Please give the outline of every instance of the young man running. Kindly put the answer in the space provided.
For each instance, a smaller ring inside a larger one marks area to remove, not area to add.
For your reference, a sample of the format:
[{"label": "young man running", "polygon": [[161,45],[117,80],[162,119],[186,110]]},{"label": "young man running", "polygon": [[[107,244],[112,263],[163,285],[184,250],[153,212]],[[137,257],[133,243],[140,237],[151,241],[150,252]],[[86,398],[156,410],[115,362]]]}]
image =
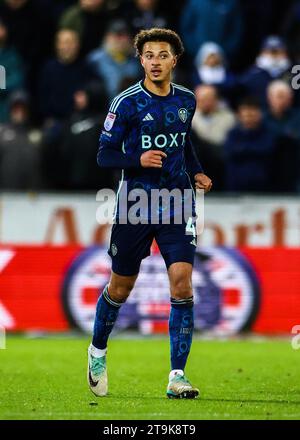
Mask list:
[{"label": "young man running", "polygon": [[[127,191],[139,188],[145,190],[151,198],[151,189],[191,189],[191,180],[196,188],[209,191],[212,184],[210,178],[205,175],[194,154],[189,135],[196,104],[194,94],[189,90],[171,82],[171,75],[183,50],[182,42],[177,34],[171,30],[154,28],[149,30],[142,30],[135,38],[135,47],[145,72],[145,79],[130,87],[112,101],[100,139],[100,145],[97,160],[100,167],[122,168],[123,178],[119,190],[119,195],[126,182]],[[155,238],[166,265],[169,277],[171,307],[169,325],[171,352],[171,370],[166,394],[170,398],[196,398],[200,391],[191,385],[184,373],[185,367],[192,342],[193,326],[193,299],[191,279],[196,243],[194,219],[184,220],[179,224],[153,224],[124,222],[117,207],[115,214],[116,221],[112,228],[110,247],[108,252],[112,259],[112,268],[110,281],[103,291],[97,303],[93,339],[88,351],[88,381],[91,391],[97,396],[104,396],[108,393],[106,359],[108,338],[117,318],[120,307],[126,300],[135,284],[142,259],[150,255],[150,248]],[[186,231],[192,231],[194,236],[189,235]]]}]

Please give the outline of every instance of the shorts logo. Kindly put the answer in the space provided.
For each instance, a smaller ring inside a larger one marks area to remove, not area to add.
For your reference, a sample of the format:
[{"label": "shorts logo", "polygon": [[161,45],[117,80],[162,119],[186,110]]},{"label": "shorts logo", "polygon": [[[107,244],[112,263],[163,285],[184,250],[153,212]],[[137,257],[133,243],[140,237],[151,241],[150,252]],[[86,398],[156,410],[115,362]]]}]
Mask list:
[{"label": "shorts logo", "polygon": [[188,114],[186,109],[184,108],[180,108],[178,111],[178,115],[181,121],[184,123],[188,120],[187,119]]},{"label": "shorts logo", "polygon": [[114,124],[116,118],[116,114],[109,112],[107,115],[107,116],[104,123],[104,127],[106,131],[110,131]]},{"label": "shorts logo", "polygon": [[116,255],[118,251],[117,246],[113,243],[111,246],[111,252],[114,257]]}]

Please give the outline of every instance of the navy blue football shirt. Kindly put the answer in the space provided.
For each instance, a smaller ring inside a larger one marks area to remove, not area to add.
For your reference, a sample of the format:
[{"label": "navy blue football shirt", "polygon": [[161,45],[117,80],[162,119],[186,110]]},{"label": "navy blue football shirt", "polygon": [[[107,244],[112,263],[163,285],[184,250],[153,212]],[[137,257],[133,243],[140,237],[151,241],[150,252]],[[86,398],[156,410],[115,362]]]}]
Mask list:
[{"label": "navy blue football shirt", "polygon": [[[152,189],[160,189],[165,188],[171,190],[177,188],[181,190],[190,189],[194,183],[194,174],[204,172],[195,155],[190,138],[191,123],[196,107],[195,95],[189,89],[171,82],[170,93],[166,96],[161,96],[151,93],[144,85],[142,80],[117,96],[111,103],[100,138],[97,159],[99,166],[117,168],[122,168],[122,180],[127,181],[127,189],[141,188],[148,192]],[[163,163],[162,168],[143,168],[140,163],[140,156],[149,149],[164,151],[168,156],[162,159]]]}]

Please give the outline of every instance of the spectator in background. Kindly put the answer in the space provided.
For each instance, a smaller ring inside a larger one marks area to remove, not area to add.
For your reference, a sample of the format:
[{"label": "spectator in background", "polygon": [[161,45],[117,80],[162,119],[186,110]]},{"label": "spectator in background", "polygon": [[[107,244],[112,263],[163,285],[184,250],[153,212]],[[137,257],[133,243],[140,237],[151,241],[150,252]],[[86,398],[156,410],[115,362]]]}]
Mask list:
[{"label": "spectator in background", "polygon": [[129,5],[128,4],[123,7],[122,15],[128,24],[130,28],[132,37],[142,29],[149,29],[153,27],[157,27],[164,28],[168,27],[168,20],[166,16],[162,13],[160,9],[159,0],[134,0],[133,4]]},{"label": "spectator in background", "polygon": [[202,45],[199,50],[195,59],[195,68],[192,81],[194,86],[201,84],[213,85],[217,88],[219,95],[231,103],[233,103],[236,91],[236,77],[226,68],[226,62],[224,53],[222,49],[218,44],[211,42],[207,42]]},{"label": "spectator in background", "polygon": [[43,8],[39,1],[35,0],[4,0],[0,2],[0,16],[5,22],[8,29],[9,43],[13,45],[21,56],[26,67],[27,81],[27,85],[32,91],[36,82],[36,76],[37,70],[40,64],[45,58],[49,56],[51,51],[54,32],[53,24],[48,11]]},{"label": "spectator in background", "polygon": [[[98,149],[98,142],[101,128],[104,122],[107,111],[107,97],[102,85],[96,82],[91,82],[82,90],[76,92],[74,96],[74,111],[65,129],[60,149],[60,153],[62,160],[65,185],[65,189],[72,190],[93,190],[103,188],[114,188],[115,185],[114,176],[111,170],[99,169],[95,159]],[[53,163],[53,170],[55,173],[55,157]]]},{"label": "spectator in background", "polygon": [[194,147],[197,155],[207,173],[212,176],[214,183],[214,190],[218,191],[223,189],[224,183],[224,156],[223,145],[227,135],[228,131],[232,128],[235,123],[235,117],[232,111],[223,105],[220,101],[217,93],[217,89],[213,86],[205,85],[197,87],[195,91],[197,101],[197,105],[194,117],[192,123],[192,133]]},{"label": "spectator in background", "polygon": [[282,26],[282,32],[284,36],[288,46],[289,52],[293,59],[293,61],[299,64],[300,62],[300,0],[296,0],[290,7],[287,14],[284,22]]},{"label": "spectator in background", "polygon": [[[266,119],[269,125],[274,132],[281,133],[288,133],[292,134],[292,130],[293,122],[295,118],[300,121],[299,115],[299,111],[293,108],[293,92],[289,84],[281,80],[276,80],[269,83],[267,90],[267,100],[268,106],[266,114]],[[296,136],[299,137],[300,133],[300,125]]]},{"label": "spectator in background", "polygon": [[237,67],[239,71],[243,71],[252,65],[261,47],[262,41],[269,35],[278,34],[280,29],[280,25],[289,5],[294,0],[242,0],[240,2],[243,15],[243,37],[240,51],[234,63],[235,67]]},{"label": "spectator in background", "polygon": [[61,120],[70,116],[73,108],[73,96],[75,91],[83,87],[87,77],[87,70],[84,62],[78,59],[80,47],[78,34],[74,31],[66,29],[57,32],[55,43],[56,56],[46,62],[41,72],[39,84],[39,104],[41,113],[44,118],[52,118]]},{"label": "spectator in background", "polygon": [[299,161],[300,143],[300,117],[299,110],[293,109],[293,92],[290,86],[282,80],[275,80],[269,84],[267,91],[268,109],[266,113],[266,121],[271,131],[277,135],[277,149],[274,158],[274,169],[280,170],[280,179],[274,182],[276,185],[276,190],[281,192],[286,191],[293,192],[297,190],[297,183],[300,177],[300,165]]},{"label": "spectator in background", "polygon": [[75,31],[79,34],[81,43],[81,55],[84,56],[89,52],[97,47],[102,40],[106,30],[107,24],[112,18],[106,7],[105,0],[79,0],[78,4],[69,8],[62,14],[59,25],[61,29],[67,28]]},{"label": "spectator in background", "polygon": [[9,98],[12,92],[24,86],[24,73],[23,64],[21,59],[18,53],[14,47],[7,44],[8,36],[8,31],[6,26],[0,18],[0,65],[5,67],[5,74],[6,88],[0,91],[0,122],[6,122],[9,117]]},{"label": "spectator in background", "polygon": [[141,73],[140,65],[137,59],[134,55],[129,30],[125,22],[118,20],[111,23],[105,36],[103,44],[100,48],[95,50],[88,55],[87,60],[88,65],[95,76],[103,81],[110,99],[117,95],[122,89],[122,84],[123,82],[129,85],[128,82],[129,79],[132,83],[138,79]]},{"label": "spectator in background", "polygon": [[291,62],[288,55],[286,47],[282,39],[277,36],[268,36],[262,44],[261,50],[256,60],[255,64],[246,71],[246,73],[241,76],[240,82],[243,88],[245,95],[254,96],[258,98],[263,106],[266,106],[266,91],[269,83],[276,79],[286,79],[286,81],[290,82],[291,76],[290,72]]},{"label": "spectator in background", "polygon": [[238,124],[229,132],[224,145],[225,161],[225,188],[227,191],[246,192],[268,192],[274,190],[273,171],[273,155],[276,150],[276,135],[269,130],[263,119],[262,111],[259,102],[253,97],[243,99],[238,108]]},{"label": "spectator in background", "polygon": [[239,48],[242,34],[242,16],[238,0],[188,0],[182,14],[181,21],[181,33],[188,55],[194,59],[200,47],[207,41],[212,41],[221,45],[228,59],[235,56]]},{"label": "spectator in background", "polygon": [[57,22],[58,23],[61,16],[65,11],[67,9],[74,5],[79,1],[77,0],[61,0],[57,1],[49,0],[38,0],[41,5],[41,7],[48,11],[46,13],[50,14],[52,22],[57,26]]},{"label": "spectator in background", "polygon": [[0,186],[1,190],[28,190],[39,189],[40,185],[40,143],[41,137],[40,132],[32,129],[29,123],[29,102],[27,94],[22,91],[15,91],[10,98],[10,121],[4,124],[0,125]]},{"label": "spectator in background", "polygon": [[159,8],[161,12],[161,13],[167,20],[167,26],[178,33],[180,33],[180,18],[185,7],[186,1],[182,1],[174,2],[174,0],[160,0],[159,4]]}]

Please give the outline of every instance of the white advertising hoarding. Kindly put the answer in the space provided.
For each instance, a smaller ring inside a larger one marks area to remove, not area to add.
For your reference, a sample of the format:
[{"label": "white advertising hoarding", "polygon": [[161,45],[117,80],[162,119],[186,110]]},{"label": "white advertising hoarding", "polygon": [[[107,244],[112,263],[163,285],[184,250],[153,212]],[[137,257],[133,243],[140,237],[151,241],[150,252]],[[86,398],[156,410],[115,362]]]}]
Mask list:
[{"label": "white advertising hoarding", "polygon": [[[76,244],[89,245],[109,240],[109,226],[105,228],[97,223],[96,214],[100,204],[96,199],[96,195],[70,194],[59,195],[53,194],[13,194],[5,193],[0,196],[0,237],[1,243],[23,244]],[[199,238],[199,243],[205,246],[216,245],[264,247],[277,246],[300,247],[300,199],[296,197],[257,197],[253,196],[227,197],[216,197],[211,194],[205,197],[204,231]]]}]

